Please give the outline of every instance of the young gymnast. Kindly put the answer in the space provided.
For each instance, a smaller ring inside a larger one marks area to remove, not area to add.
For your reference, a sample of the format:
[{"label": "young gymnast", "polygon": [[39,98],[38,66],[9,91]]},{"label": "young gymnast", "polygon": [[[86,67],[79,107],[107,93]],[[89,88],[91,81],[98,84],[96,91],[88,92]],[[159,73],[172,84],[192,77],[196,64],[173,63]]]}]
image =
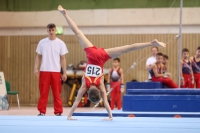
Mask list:
[{"label": "young gymnast", "polygon": [[129,45],[118,47],[106,49],[102,48],[96,48],[98,47],[92,45],[90,41],[87,39],[83,33],[72,20],[67,13],[66,9],[63,9],[62,6],[58,6],[58,10],[63,14],[69,26],[73,32],[74,32],[78,39],[80,44],[86,53],[87,59],[88,59],[87,64],[85,71],[85,73],[82,79],[82,84],[78,92],[77,98],[76,99],[68,114],[68,120],[76,120],[71,117],[73,113],[77,107],[81,99],[83,94],[87,91],[88,93],[89,100],[94,103],[98,103],[100,100],[100,96],[102,97],[104,104],[109,116],[110,117],[103,120],[112,120],[113,118],[109,104],[108,105],[106,90],[104,84],[103,67],[105,63],[108,59],[117,57],[121,55],[122,54],[135,50],[141,49],[150,46],[160,46],[164,47],[167,45],[165,44],[156,40],[151,41],[153,42],[141,43],[137,43]]},{"label": "young gymnast", "polygon": [[185,49],[182,49],[182,60],[180,61],[181,65],[180,63],[181,68],[179,68],[183,71],[180,71],[181,79],[181,88],[194,88],[194,79],[191,67],[191,63],[189,59],[189,50],[187,48],[183,48]]},{"label": "young gymnast", "polygon": [[191,57],[190,60],[193,73],[194,77],[194,81],[197,89],[200,89],[200,46],[199,46],[196,51],[196,55]]},{"label": "young gymnast", "polygon": [[108,79],[107,88],[109,92],[111,87],[114,90],[111,93],[110,98],[111,96],[110,106],[112,111],[114,109],[115,101],[117,105],[117,109],[120,110],[121,108],[121,92],[124,92],[124,85],[123,70],[124,69],[120,68],[120,59],[118,58],[114,58],[113,61],[113,67],[109,70]]},{"label": "young gymnast", "polygon": [[170,88],[178,88],[178,86],[168,77],[172,74],[168,73],[164,74],[163,71],[165,68],[163,62],[163,54],[161,53],[157,53],[156,58],[157,61],[156,62],[153,66],[153,67],[150,71],[150,73],[152,77],[152,81],[155,82],[160,82],[164,84],[166,86]]}]

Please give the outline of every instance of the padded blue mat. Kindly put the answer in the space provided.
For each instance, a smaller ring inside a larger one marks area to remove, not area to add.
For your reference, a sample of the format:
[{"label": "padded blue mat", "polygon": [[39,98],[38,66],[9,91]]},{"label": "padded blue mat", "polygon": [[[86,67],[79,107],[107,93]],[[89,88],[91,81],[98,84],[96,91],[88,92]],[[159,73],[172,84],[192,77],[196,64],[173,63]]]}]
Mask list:
[{"label": "padded blue mat", "polygon": [[163,86],[161,82],[127,82],[126,85],[126,89],[156,89],[163,88]]},{"label": "padded blue mat", "polygon": [[199,133],[200,129],[199,122],[200,124],[200,119],[196,118],[146,118],[141,117],[135,118],[121,117],[117,117],[112,121],[101,121],[102,117],[74,117],[79,119],[75,121],[68,121],[64,115],[59,117],[55,116],[46,116],[42,117],[34,116],[0,116],[0,132],[3,133],[95,133],[120,133],[124,132],[131,133]]},{"label": "padded blue mat", "polygon": [[[176,115],[180,115],[181,117],[188,118],[190,117],[195,118],[200,118],[200,112],[146,112],[142,111],[144,112],[134,111],[125,111],[125,112],[121,110],[112,110],[112,113],[114,117],[128,117],[130,115],[134,115],[136,117],[171,117],[171,118],[175,116]],[[88,112],[77,112],[73,113],[73,116],[89,116],[98,117],[96,116],[101,117],[108,117],[108,114],[106,110],[102,110],[104,111],[97,111],[99,112],[94,111]]]},{"label": "padded blue mat", "polygon": [[127,95],[133,95],[137,94],[148,95],[154,94],[155,95],[162,95],[160,94],[164,95],[162,94],[167,95],[200,95],[200,89],[127,89],[126,92]]}]

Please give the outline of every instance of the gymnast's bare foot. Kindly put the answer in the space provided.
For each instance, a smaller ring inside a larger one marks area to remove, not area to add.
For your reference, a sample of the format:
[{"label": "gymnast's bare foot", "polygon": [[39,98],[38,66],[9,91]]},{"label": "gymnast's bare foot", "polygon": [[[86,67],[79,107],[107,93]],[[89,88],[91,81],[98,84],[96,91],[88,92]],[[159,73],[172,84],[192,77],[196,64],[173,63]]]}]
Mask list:
[{"label": "gymnast's bare foot", "polygon": [[101,120],[108,121],[112,121],[114,119],[112,118],[105,118]]},{"label": "gymnast's bare foot", "polygon": [[67,14],[66,8],[65,10],[60,4],[58,7],[58,9],[63,15]]},{"label": "gymnast's bare foot", "polygon": [[166,44],[162,42],[159,42],[159,41],[155,39],[155,40],[152,41],[153,45],[155,46],[159,46],[166,47]]},{"label": "gymnast's bare foot", "polygon": [[70,117],[67,117],[67,120],[78,120]]}]

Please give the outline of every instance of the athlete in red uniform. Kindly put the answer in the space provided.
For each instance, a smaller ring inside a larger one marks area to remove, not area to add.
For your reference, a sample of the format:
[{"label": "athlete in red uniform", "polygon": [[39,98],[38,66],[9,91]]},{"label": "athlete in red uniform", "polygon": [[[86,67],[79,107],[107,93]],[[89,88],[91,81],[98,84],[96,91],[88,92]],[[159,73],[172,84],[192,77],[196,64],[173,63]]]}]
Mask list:
[{"label": "athlete in red uniform", "polygon": [[153,65],[153,68],[148,72],[150,73],[152,77],[152,81],[155,82],[159,82],[163,83],[166,87],[173,88],[178,88],[178,87],[169,77],[171,74],[166,73],[165,75],[163,72],[164,68],[163,61],[163,54],[161,53],[157,53],[156,58],[157,62]]},{"label": "athlete in red uniform", "polygon": [[191,67],[191,63],[189,59],[189,50],[186,48],[185,47],[182,51],[182,60],[180,61],[181,65],[180,63],[181,68],[179,68],[183,71],[180,71],[181,79],[181,88],[194,88],[194,79]]},{"label": "athlete in red uniform", "polygon": [[194,77],[194,81],[196,85],[196,88],[199,89],[200,89],[200,46],[199,46],[196,51],[196,55],[190,58],[191,65]]},{"label": "athlete in red uniform", "polygon": [[86,72],[84,76],[85,77],[86,87],[89,88],[90,88],[90,87],[93,83],[95,86],[99,86],[100,84],[100,80],[103,75],[103,67],[105,63],[109,58],[110,60],[110,56],[105,52],[106,51],[102,48],[99,49],[95,46],[91,47],[89,47],[84,49],[84,50],[86,53],[87,58],[88,60],[87,65],[85,71]]},{"label": "athlete in red uniform", "polygon": [[120,68],[120,60],[119,58],[115,58],[114,60],[113,58],[113,69],[112,67],[109,71],[108,78],[107,88],[109,92],[112,87],[111,95],[109,96],[111,97],[110,100],[110,105],[112,111],[114,109],[115,101],[117,105],[117,109],[120,110],[121,108],[121,92],[124,92],[124,83],[123,74],[123,70],[124,69]]},{"label": "athlete in red uniform", "polygon": [[131,45],[127,45],[119,47],[112,48],[106,49],[101,48],[99,49],[91,44],[91,43],[85,36],[82,32],[72,20],[67,13],[67,11],[60,6],[58,6],[58,10],[63,14],[69,26],[78,38],[80,44],[85,51],[88,59],[87,65],[85,71],[84,77],[82,81],[82,84],[78,92],[77,98],[76,99],[68,115],[68,120],[74,120],[71,116],[77,107],[81,99],[83,94],[87,91],[88,91],[88,95],[91,102],[97,103],[100,99],[100,94],[103,100],[104,104],[109,116],[109,118],[103,120],[111,120],[113,119],[110,107],[107,100],[107,96],[105,87],[104,82],[104,77],[102,73],[104,64],[108,59],[117,57],[122,54],[125,53],[135,50],[141,49],[146,47],[149,46],[161,46],[165,47],[167,45],[159,41],[155,40],[151,42],[143,43],[136,43]]}]

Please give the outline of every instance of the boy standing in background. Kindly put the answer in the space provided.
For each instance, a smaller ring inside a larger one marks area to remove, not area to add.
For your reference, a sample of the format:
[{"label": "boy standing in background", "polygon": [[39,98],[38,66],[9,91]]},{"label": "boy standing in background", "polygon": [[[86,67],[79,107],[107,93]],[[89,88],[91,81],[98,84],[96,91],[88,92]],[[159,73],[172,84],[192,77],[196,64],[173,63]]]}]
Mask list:
[{"label": "boy standing in background", "polygon": [[109,71],[108,77],[108,81],[107,88],[109,92],[111,88],[113,89],[111,93],[111,100],[110,105],[112,111],[114,109],[115,101],[117,105],[117,109],[120,110],[121,108],[121,92],[124,92],[124,85],[123,74],[123,70],[124,69],[120,68],[120,60],[119,58],[115,58],[113,61],[113,69],[112,67]]},{"label": "boy standing in background", "polygon": [[185,47],[182,51],[182,60],[180,61],[181,65],[179,66],[181,66],[181,70],[182,70],[180,74],[181,76],[181,88],[194,88],[194,79],[193,74],[191,68],[191,63],[189,59],[189,50],[186,48]]},{"label": "boy standing in background", "polygon": [[196,51],[196,52],[195,56],[193,56],[190,58],[191,66],[194,77],[194,79],[193,77],[194,81],[196,88],[198,88],[199,90],[200,86],[200,46],[199,46]]}]

